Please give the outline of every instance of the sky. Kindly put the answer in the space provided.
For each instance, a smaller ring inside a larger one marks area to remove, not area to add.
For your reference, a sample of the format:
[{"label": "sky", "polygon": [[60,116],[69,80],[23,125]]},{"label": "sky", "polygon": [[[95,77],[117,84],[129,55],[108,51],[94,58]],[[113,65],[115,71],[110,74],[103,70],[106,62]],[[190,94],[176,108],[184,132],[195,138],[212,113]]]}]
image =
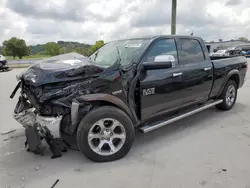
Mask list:
[{"label": "sky", "polygon": [[[60,40],[81,42],[91,44],[98,40],[103,40],[106,42],[118,39],[166,34],[170,34],[171,10],[171,0],[0,0],[0,46],[3,41],[13,37],[24,38],[28,44],[37,44]],[[250,0],[177,0],[177,34],[184,35],[189,35],[193,32],[195,36],[201,37],[207,41],[217,41],[221,39],[225,40],[236,39],[240,37],[246,37],[250,39]]]}]

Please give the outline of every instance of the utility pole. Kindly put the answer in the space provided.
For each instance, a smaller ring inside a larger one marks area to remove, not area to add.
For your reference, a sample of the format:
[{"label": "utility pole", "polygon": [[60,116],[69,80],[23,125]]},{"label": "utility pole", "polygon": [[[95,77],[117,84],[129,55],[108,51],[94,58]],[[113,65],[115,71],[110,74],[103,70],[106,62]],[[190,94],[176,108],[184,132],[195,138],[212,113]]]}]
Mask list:
[{"label": "utility pole", "polygon": [[175,35],[176,33],[176,14],[177,0],[172,0],[172,8],[171,23],[171,35]]}]

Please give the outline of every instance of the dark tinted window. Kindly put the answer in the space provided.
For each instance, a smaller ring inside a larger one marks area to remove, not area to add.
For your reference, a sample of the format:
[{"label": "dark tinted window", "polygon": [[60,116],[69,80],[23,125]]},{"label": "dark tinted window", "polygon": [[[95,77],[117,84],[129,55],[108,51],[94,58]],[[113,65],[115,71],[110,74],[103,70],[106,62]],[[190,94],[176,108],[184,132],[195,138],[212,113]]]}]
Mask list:
[{"label": "dark tinted window", "polygon": [[179,58],[180,62],[184,63],[195,62],[201,61],[205,60],[204,54],[200,44],[197,40],[193,39],[180,39],[178,40],[179,48]]},{"label": "dark tinted window", "polygon": [[150,50],[149,51],[144,59],[144,61],[154,61],[154,58],[159,55],[173,55],[175,59],[176,62],[177,60],[177,50],[176,46],[175,41],[174,39],[161,39],[154,43]]}]

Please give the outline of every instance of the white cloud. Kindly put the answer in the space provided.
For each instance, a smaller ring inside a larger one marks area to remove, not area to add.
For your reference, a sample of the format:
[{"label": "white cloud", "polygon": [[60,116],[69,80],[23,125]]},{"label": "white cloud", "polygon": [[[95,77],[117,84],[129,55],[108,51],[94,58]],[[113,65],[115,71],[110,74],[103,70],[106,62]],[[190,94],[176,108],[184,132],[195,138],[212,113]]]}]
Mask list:
[{"label": "white cloud", "polygon": [[[89,0],[59,0],[61,1],[49,0],[45,1],[41,0],[0,0],[0,43],[5,40],[13,36],[23,38],[30,44],[42,43],[47,41],[70,40],[88,43],[93,43],[97,40],[101,39],[108,41],[122,38],[135,37],[149,35],[170,34],[171,6],[171,0]],[[177,34],[189,35],[193,31],[195,35],[202,37],[206,40],[217,40],[221,38],[225,40],[230,39],[237,38],[242,36],[250,38],[250,0],[188,0],[182,1],[178,0],[177,11]]]}]

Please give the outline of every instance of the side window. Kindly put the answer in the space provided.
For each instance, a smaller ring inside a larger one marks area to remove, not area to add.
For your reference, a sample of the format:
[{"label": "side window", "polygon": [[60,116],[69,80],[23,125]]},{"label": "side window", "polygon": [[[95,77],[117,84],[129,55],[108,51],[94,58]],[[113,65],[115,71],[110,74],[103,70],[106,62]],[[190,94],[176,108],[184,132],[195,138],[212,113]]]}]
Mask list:
[{"label": "side window", "polygon": [[197,39],[178,39],[179,53],[179,58],[180,62],[184,64],[193,62],[197,62],[205,60],[205,58],[204,53],[200,44]]},{"label": "side window", "polygon": [[175,62],[177,62],[178,61],[177,56],[177,50],[176,46],[175,41],[174,39],[163,39],[156,41],[150,49],[149,51],[144,58],[144,61],[149,61],[153,62],[156,56],[161,55],[170,55],[174,56]]}]

